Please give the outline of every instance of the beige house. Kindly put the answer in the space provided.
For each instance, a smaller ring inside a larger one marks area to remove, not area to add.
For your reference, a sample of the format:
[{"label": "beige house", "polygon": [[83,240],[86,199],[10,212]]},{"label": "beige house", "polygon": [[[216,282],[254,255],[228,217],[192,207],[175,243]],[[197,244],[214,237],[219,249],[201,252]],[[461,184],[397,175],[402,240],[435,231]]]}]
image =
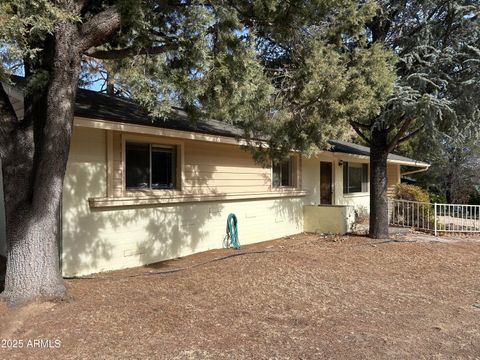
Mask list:
[{"label": "beige house", "polygon": [[[290,160],[280,165],[265,168],[255,163],[250,154],[242,149],[238,129],[217,121],[202,122],[192,125],[180,110],[169,120],[153,120],[141,109],[129,101],[86,90],[79,90],[77,100],[72,141],[64,188],[60,243],[62,271],[65,276],[82,275],[103,271],[137,266],[222,247],[228,213],[235,213],[238,219],[240,244],[253,243],[299,233],[305,230],[316,231],[347,232],[351,223],[354,209],[368,211],[369,201],[368,148],[345,142],[331,141],[332,149],[321,153],[313,159],[294,153]],[[391,154],[388,163],[388,178],[389,190],[400,181],[402,170],[421,171],[428,168],[428,164]],[[22,95],[15,89],[7,88],[18,115],[22,117]],[[4,221],[0,215],[0,243],[4,243]]]}]

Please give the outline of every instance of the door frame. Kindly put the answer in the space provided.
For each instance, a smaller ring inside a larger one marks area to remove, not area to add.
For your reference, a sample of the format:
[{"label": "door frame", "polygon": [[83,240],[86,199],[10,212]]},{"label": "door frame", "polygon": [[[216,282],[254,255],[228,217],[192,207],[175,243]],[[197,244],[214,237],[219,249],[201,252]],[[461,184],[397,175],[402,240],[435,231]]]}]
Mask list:
[{"label": "door frame", "polygon": [[[334,160],[321,160],[319,166],[319,185],[320,189],[319,194],[319,200],[320,205],[333,205],[335,202],[335,183],[334,179],[335,169],[335,164]],[[331,170],[330,184],[331,194],[330,204],[322,204],[322,163],[330,164]]]}]

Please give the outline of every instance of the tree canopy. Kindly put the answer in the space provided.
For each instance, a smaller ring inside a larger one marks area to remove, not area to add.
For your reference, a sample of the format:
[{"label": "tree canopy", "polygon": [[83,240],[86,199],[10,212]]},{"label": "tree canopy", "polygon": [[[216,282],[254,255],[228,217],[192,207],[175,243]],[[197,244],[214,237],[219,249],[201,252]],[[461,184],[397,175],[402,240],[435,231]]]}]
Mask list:
[{"label": "tree canopy", "polygon": [[390,134],[390,151],[400,142],[422,130],[433,132],[453,127],[464,127],[468,123],[471,128],[478,128],[479,102],[474,100],[479,88],[480,40],[479,3],[473,0],[459,1],[400,1],[391,0],[380,2],[377,14],[368,25],[371,44],[383,44],[397,55],[395,88],[393,92],[378,116],[365,123],[357,123],[352,120],[352,125],[366,142],[370,142],[368,135],[372,127],[378,126],[388,129]]},{"label": "tree canopy", "polygon": [[[327,0],[292,1],[272,0],[157,0],[139,1],[119,0],[93,1],[5,0],[0,3],[0,81],[9,82],[11,72],[24,74],[28,83],[24,99],[25,117],[18,120],[4,88],[0,86],[0,154],[3,174],[7,223],[7,247],[8,259],[5,292],[9,298],[62,295],[64,289],[58,267],[56,236],[57,220],[71,136],[77,84],[88,85],[102,71],[110,91],[136,100],[157,117],[169,116],[171,106],[180,106],[190,114],[192,121],[204,117],[230,122],[244,129],[244,135],[257,159],[267,161],[285,156],[291,149],[316,151],[330,137],[344,137],[352,126],[372,147],[372,198],[383,198],[382,213],[386,214],[386,172],[376,170],[386,167],[386,156],[399,142],[424,129],[448,129],[452,124],[478,123],[478,101],[471,101],[478,91],[479,41],[478,0],[455,1]],[[373,203],[373,219],[378,214]]]},{"label": "tree canopy", "polygon": [[7,270],[4,296],[13,302],[42,296],[63,296],[64,288],[58,266],[57,221],[72,129],[76,91],[80,80],[86,85],[98,71],[106,71],[109,90],[118,91],[146,106],[154,116],[168,116],[172,105],[181,106],[190,113],[192,121],[204,116],[230,122],[243,128],[247,139],[255,146],[260,138],[268,143],[267,152],[252,146],[256,154],[279,157],[293,147],[301,150],[319,144],[331,134],[342,132],[349,117],[359,120],[378,110],[391,89],[392,75],[392,54],[379,46],[368,46],[365,23],[375,15],[377,7],[373,1],[341,0],[335,3],[319,0],[300,2],[286,2],[278,0],[210,1],[167,0],[149,1],[91,1],[5,0],[0,5],[0,35],[1,79],[8,83],[9,74],[16,71],[26,76],[27,84],[24,99],[24,118],[18,119],[4,88],[0,86],[0,152],[4,184],[7,231]]},{"label": "tree canopy", "polygon": [[480,4],[476,0],[453,1],[407,1],[386,0],[378,2],[379,6],[376,16],[367,24],[369,44],[381,44],[394,52],[397,58],[395,69],[396,75],[394,90],[379,113],[366,121],[350,121],[358,136],[371,146],[371,176],[370,235],[379,238],[388,236],[386,167],[387,155],[401,143],[424,131],[432,137],[454,127],[461,128],[467,126],[478,129],[480,125],[478,121],[479,103],[474,98],[478,92],[480,55],[479,16]]},{"label": "tree canopy", "polygon": [[[477,199],[480,194],[480,132],[469,122],[463,126],[453,125],[446,129],[432,133],[423,133],[407,142],[400,150],[408,155],[416,154],[417,158],[432,164],[427,172],[415,175],[418,183],[434,194],[438,194],[437,202],[443,202],[459,204],[464,204],[473,201],[479,204]],[[475,121],[480,122],[480,118]]]},{"label": "tree canopy", "polygon": [[[348,120],[361,121],[378,113],[386,98],[392,92],[394,55],[380,46],[369,46],[365,25],[376,13],[377,5],[372,1],[362,2],[343,0],[336,4],[326,1],[313,1],[296,3],[269,1],[210,2],[163,9],[160,22],[156,12],[143,13],[142,23],[156,24],[153,29],[131,30],[125,32],[125,39],[88,52],[96,60],[85,61],[87,74],[97,74],[100,68],[109,69],[114,76],[117,90],[138,100],[157,116],[165,116],[172,105],[185,108],[194,120],[203,116],[233,123],[245,130],[245,137],[251,141],[251,150],[262,159],[284,156],[292,148],[303,150],[324,146],[329,137],[344,137],[344,133],[349,131]],[[268,153],[260,151],[265,139],[268,139]],[[84,78],[88,82],[96,77],[91,75]]]}]

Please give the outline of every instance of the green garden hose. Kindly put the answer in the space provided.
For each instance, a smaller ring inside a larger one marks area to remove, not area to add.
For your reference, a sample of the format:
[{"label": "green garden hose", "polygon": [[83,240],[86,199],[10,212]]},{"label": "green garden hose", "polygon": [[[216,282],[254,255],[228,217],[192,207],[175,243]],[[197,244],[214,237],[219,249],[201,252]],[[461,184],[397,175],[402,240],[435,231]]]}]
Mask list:
[{"label": "green garden hose", "polygon": [[227,247],[232,247],[236,249],[240,249],[240,245],[238,237],[238,224],[237,217],[232,213],[231,212],[228,216],[227,220],[226,231],[226,235],[224,239],[224,247],[229,248]]}]

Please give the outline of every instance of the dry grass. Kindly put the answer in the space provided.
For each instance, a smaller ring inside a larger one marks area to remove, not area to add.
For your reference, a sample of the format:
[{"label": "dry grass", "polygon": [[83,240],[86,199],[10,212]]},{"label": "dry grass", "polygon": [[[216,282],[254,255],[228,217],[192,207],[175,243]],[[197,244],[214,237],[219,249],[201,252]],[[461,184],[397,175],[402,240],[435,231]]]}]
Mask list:
[{"label": "dry grass", "polygon": [[198,264],[235,251],[217,250],[159,264],[154,266],[102,274],[90,279],[67,281],[69,298],[56,304],[33,304],[16,310],[0,305],[1,337],[5,339],[60,339],[60,349],[0,349],[0,358],[67,359],[131,358],[166,359],[247,359],[386,358],[478,358],[480,354],[480,309],[476,307],[480,301],[480,242],[471,240],[452,242],[383,242],[361,237],[319,237],[311,235],[300,235],[242,248],[242,252],[268,249],[266,253],[245,255],[212,262],[183,271],[159,275],[151,273]]}]

